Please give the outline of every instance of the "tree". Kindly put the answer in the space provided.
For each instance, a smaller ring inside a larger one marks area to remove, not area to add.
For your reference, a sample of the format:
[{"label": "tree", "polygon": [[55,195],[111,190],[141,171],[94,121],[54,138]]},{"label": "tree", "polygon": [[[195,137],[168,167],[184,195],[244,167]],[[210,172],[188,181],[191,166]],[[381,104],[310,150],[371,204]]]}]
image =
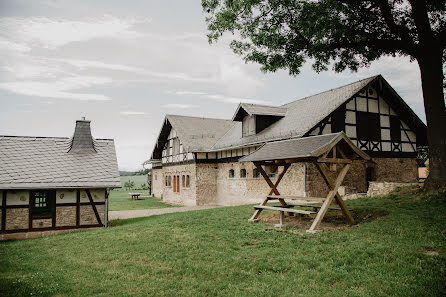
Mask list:
[{"label": "tree", "polygon": [[134,188],[135,184],[133,181],[129,180],[128,180],[124,183],[124,187],[128,190],[130,190]]},{"label": "tree", "polygon": [[446,64],[446,0],[369,0],[365,1],[353,0],[202,0],[202,7],[207,15],[206,19],[209,31],[208,38],[210,43],[217,41],[226,32],[231,32],[235,36],[230,45],[234,52],[243,56],[245,61],[259,63],[263,71],[275,71],[279,69],[287,69],[291,75],[297,75],[305,62],[310,59],[313,63],[313,69],[318,72],[326,70],[330,64],[337,73],[349,68],[354,71],[385,55],[398,56],[409,56],[412,61],[417,61],[420,69],[427,125],[427,129],[430,157],[430,175],[424,187],[431,189],[446,187],[446,116],[444,93],[444,78],[443,71]]}]

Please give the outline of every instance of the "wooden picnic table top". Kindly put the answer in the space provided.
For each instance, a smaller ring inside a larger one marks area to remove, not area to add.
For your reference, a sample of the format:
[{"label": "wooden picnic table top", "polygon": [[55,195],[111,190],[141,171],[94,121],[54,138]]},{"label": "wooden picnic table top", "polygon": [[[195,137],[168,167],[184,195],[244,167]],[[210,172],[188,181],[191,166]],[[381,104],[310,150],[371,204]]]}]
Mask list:
[{"label": "wooden picnic table top", "polygon": [[129,195],[134,196],[139,196],[142,194],[140,193],[128,193]]}]

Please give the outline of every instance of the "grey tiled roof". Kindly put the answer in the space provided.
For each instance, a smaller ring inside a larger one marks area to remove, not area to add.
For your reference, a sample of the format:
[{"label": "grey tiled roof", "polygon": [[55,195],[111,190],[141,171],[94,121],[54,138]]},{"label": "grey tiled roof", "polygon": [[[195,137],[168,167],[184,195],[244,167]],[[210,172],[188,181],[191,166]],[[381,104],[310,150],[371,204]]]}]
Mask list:
[{"label": "grey tiled roof", "polygon": [[213,151],[238,147],[270,141],[301,137],[338,107],[374,80],[378,76],[374,76],[344,86],[291,102],[280,107],[287,109],[286,116],[281,119],[257,134],[252,136],[242,137],[242,122],[237,122],[212,148]]},{"label": "grey tiled roof", "polygon": [[63,188],[95,188],[120,187],[120,180],[114,144],[114,140],[98,139],[94,140],[95,152],[86,152],[68,153],[71,143],[71,138],[31,137],[0,136],[0,189]]},{"label": "grey tiled roof", "polygon": [[282,117],[286,115],[287,111],[287,108],[274,106],[261,105],[257,104],[252,104],[240,103],[234,115],[233,120],[236,118],[240,110],[241,109],[245,110],[249,115],[263,115],[278,116]]},{"label": "grey tiled roof", "polygon": [[271,142],[267,143],[257,150],[249,155],[244,157],[239,160],[241,162],[247,162],[264,161],[279,160],[299,158],[303,158],[318,157],[328,150],[332,144],[343,140],[348,152],[345,148],[345,153],[349,155],[353,153],[356,154],[365,159],[369,159],[369,157],[354,145],[342,131],[338,133],[307,137]]},{"label": "grey tiled roof", "polygon": [[182,142],[184,147],[187,152],[201,152],[210,150],[215,143],[236,123],[230,120],[206,118],[172,115],[167,115],[167,119],[175,130],[178,136]]}]

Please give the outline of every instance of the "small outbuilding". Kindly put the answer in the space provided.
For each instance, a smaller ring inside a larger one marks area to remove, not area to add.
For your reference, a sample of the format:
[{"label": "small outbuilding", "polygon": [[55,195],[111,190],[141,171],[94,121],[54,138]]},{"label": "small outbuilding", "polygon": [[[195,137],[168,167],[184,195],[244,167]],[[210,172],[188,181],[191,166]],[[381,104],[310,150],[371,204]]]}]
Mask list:
[{"label": "small outbuilding", "polygon": [[0,136],[0,239],[10,239],[36,237],[53,234],[75,229],[94,228],[107,226],[108,216],[108,189],[121,187],[114,143],[113,139],[94,139],[91,134],[90,121],[83,119],[77,121],[73,138],[44,137]]}]

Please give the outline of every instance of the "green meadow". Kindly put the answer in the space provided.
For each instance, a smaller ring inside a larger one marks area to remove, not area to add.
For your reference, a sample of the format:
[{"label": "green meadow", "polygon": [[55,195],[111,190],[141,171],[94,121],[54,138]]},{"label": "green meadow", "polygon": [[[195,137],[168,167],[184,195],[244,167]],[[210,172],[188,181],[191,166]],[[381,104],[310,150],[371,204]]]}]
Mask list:
[{"label": "green meadow", "polygon": [[[357,221],[356,225],[309,235],[303,230],[290,226],[280,229],[274,228],[272,223],[247,223],[253,211],[251,206],[229,207],[132,219],[111,221],[111,228],[77,232],[49,237],[0,243],[0,296],[239,296],[446,296],[446,194],[396,194],[383,198],[366,198],[347,202]],[[267,213],[260,218],[273,215]],[[335,218],[327,218],[328,223]]]}]

